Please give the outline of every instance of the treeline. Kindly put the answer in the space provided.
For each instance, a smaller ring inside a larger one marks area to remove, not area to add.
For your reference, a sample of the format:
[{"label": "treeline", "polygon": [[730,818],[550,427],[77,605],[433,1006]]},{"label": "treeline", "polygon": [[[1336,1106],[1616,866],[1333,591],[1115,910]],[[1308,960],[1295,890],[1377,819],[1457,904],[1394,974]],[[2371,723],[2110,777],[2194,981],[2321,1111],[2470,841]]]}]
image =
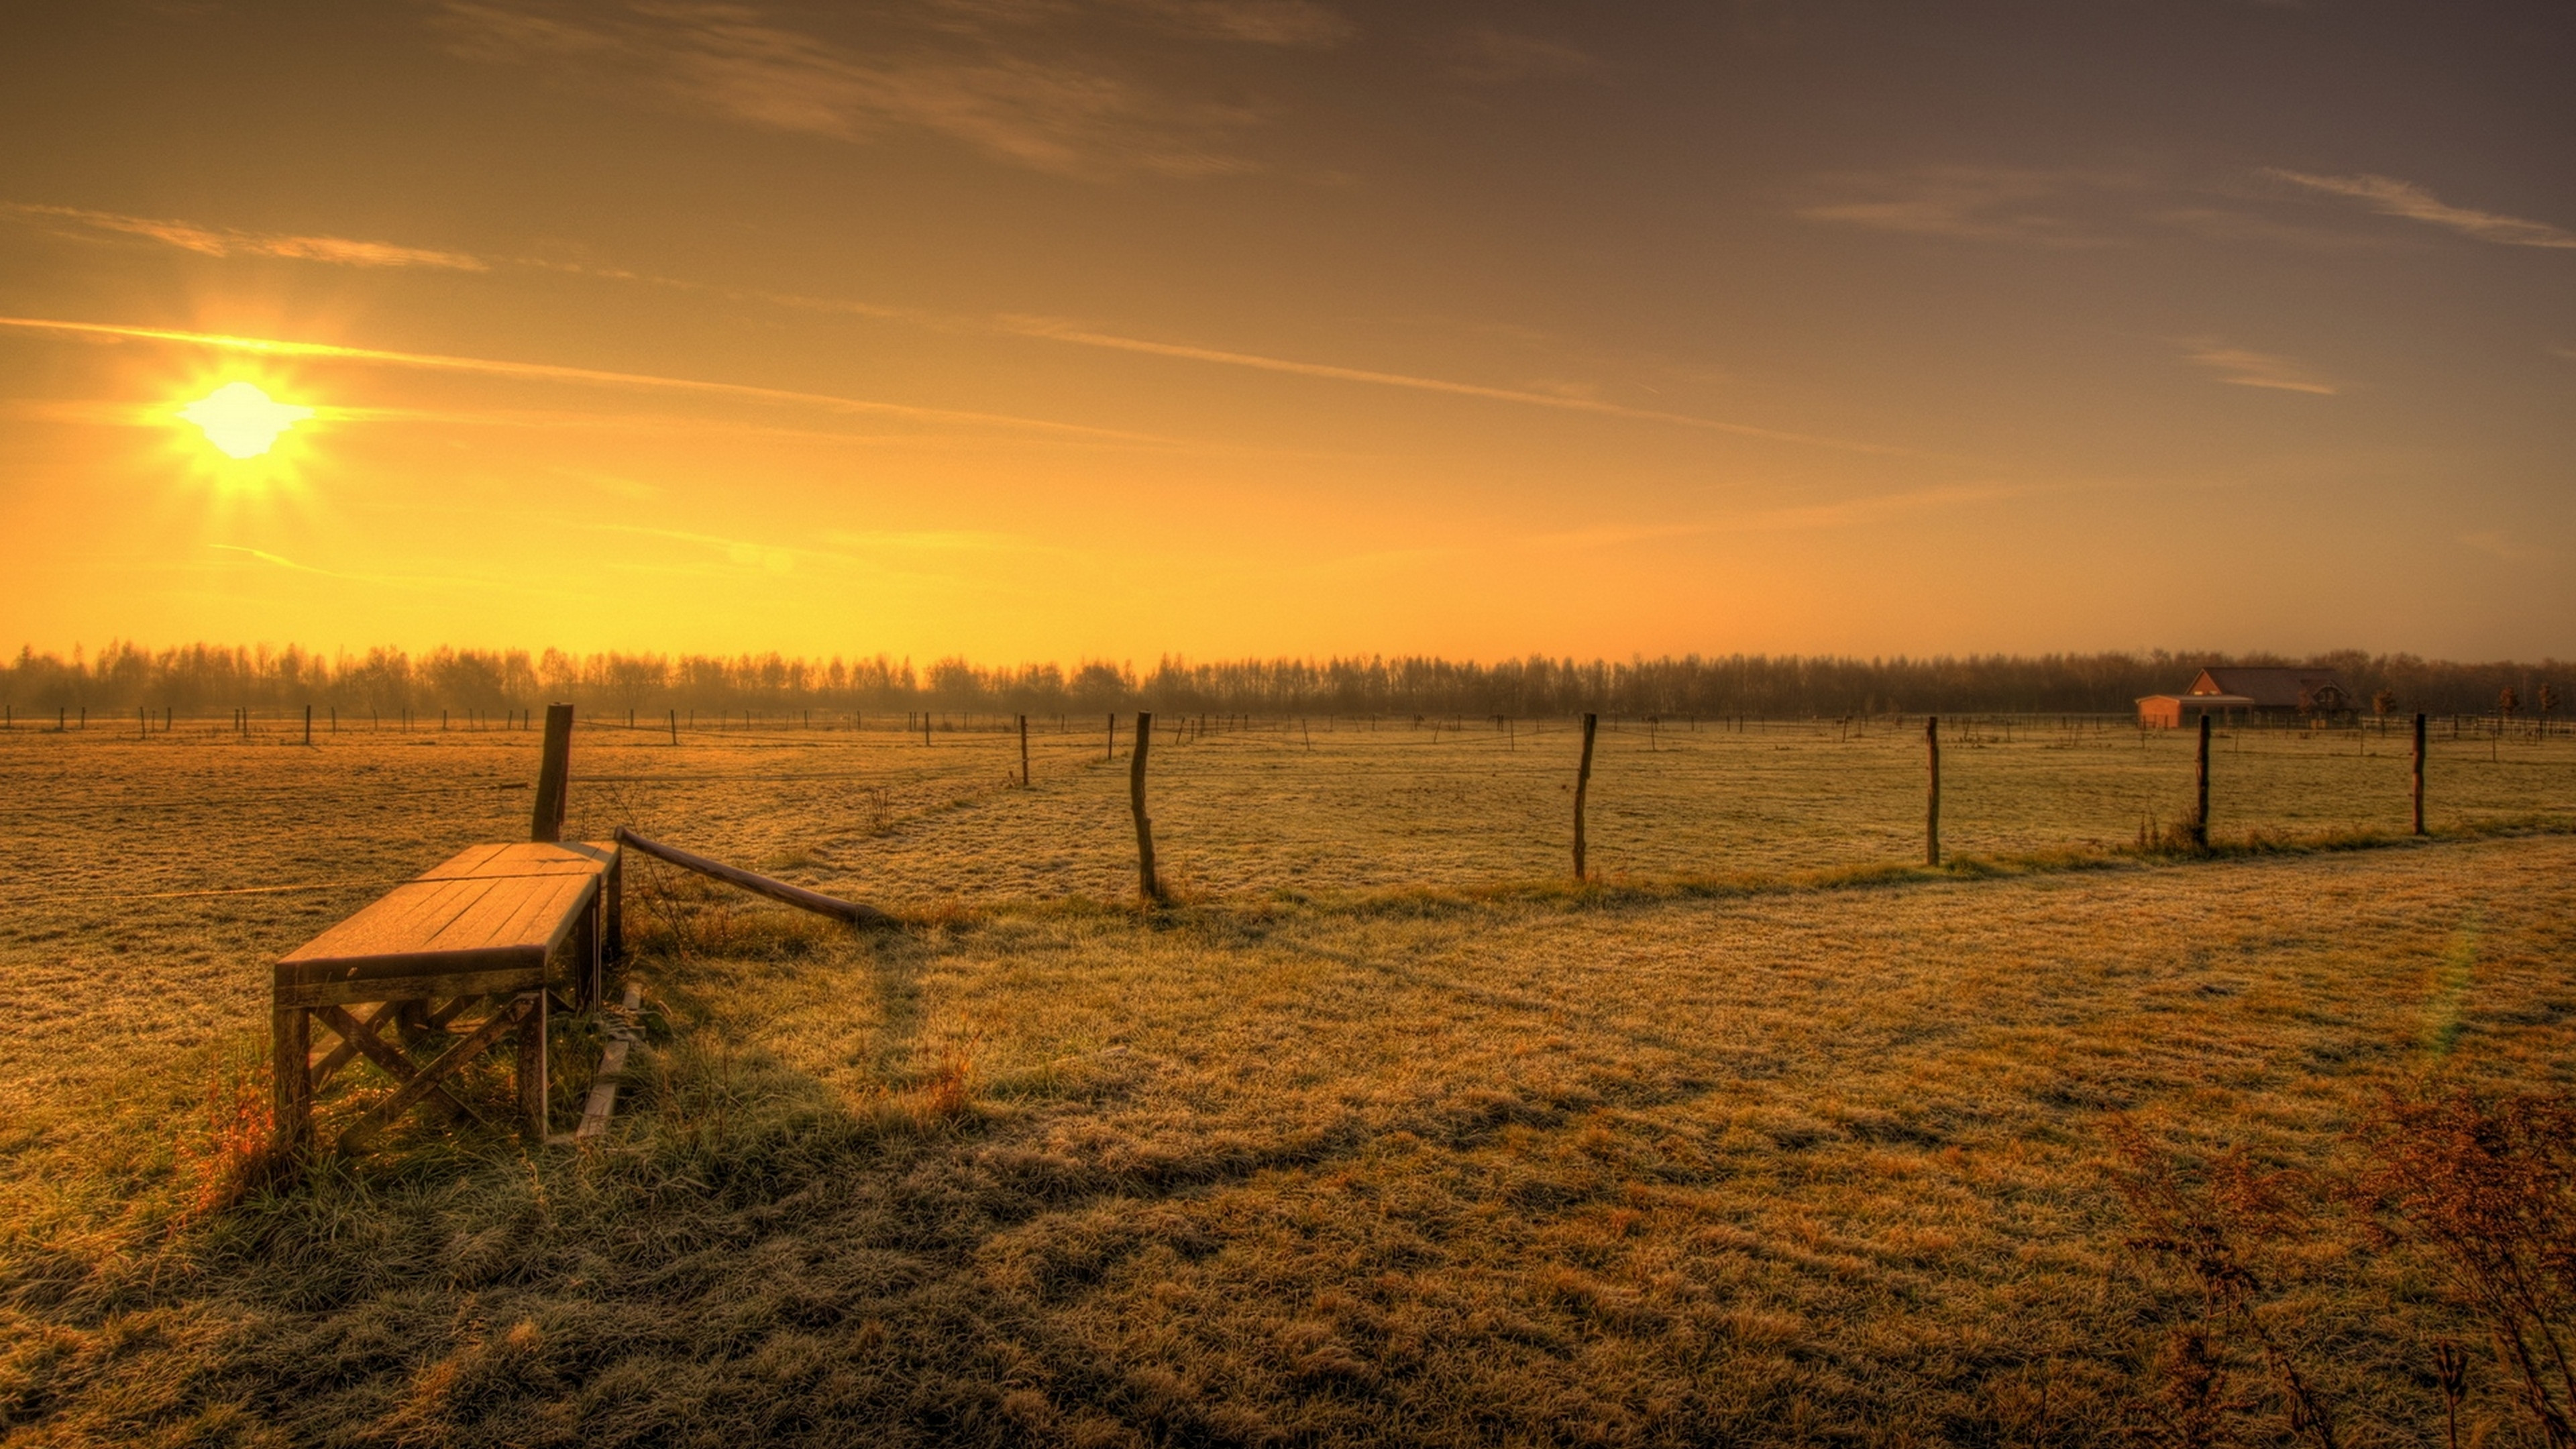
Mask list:
[{"label": "treeline", "polygon": [[1202,664],[1166,657],[1148,671],[1106,662],[989,667],[950,657],[921,668],[889,657],[802,659],[777,654],[720,656],[440,648],[417,655],[383,647],[356,654],[198,644],[157,650],[122,641],[67,658],[26,648],[0,668],[0,701],[22,716],[59,709],[214,711],[331,707],[350,714],[535,708],[551,701],[615,711],[958,710],[1041,714],[1129,709],[1250,714],[1560,715],[1589,710],[1631,715],[1786,718],[1937,712],[2128,713],[2139,695],[2179,691],[2204,664],[2297,664],[2335,668],[2363,701],[2387,691],[2401,712],[2490,713],[2508,688],[2530,709],[2544,683],[2566,698],[2576,669],[2563,663],[2458,663],[2347,651],[2308,659],[2180,652],[1861,658],[1730,655],[1587,662],[1539,657],[1483,663],[1426,657],[1243,660]]}]

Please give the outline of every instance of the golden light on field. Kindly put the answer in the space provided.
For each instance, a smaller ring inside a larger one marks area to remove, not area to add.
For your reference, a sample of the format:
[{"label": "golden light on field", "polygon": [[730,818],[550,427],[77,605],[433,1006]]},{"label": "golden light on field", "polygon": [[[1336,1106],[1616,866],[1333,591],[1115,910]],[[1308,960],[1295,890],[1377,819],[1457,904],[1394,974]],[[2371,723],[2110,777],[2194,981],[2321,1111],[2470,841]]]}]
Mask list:
[{"label": "golden light on field", "polygon": [[246,459],[266,454],[289,428],[315,415],[312,408],[276,401],[255,384],[235,380],[178,410],[177,416],[199,428],[211,445],[233,459]]}]

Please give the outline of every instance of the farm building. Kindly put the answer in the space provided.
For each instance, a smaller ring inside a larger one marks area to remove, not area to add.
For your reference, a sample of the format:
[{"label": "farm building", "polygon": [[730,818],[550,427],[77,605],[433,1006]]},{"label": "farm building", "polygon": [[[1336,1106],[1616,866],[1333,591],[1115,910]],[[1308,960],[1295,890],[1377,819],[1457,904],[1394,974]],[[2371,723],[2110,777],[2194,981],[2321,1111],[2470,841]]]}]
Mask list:
[{"label": "farm building", "polygon": [[2289,667],[2214,667],[2201,670],[2188,689],[2179,695],[2151,695],[2136,700],[2142,727],[2178,728],[2206,714],[2221,718],[2276,716],[2329,717],[2349,712],[2356,707],[2349,691],[2333,670]]}]

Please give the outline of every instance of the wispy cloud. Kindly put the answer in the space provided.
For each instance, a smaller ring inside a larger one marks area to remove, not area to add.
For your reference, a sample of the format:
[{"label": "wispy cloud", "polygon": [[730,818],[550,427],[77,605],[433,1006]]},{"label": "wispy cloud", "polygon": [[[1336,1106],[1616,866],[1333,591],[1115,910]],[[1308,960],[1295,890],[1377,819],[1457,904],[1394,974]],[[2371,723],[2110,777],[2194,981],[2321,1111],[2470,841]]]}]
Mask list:
[{"label": "wispy cloud", "polygon": [[1531,536],[1521,542],[1550,549],[1611,548],[1670,539],[1741,533],[1825,531],[1865,526],[2029,495],[2040,490],[2031,486],[1986,483],[1937,486],[1835,500],[1823,503],[1784,506],[1689,521],[1642,524],[1609,524]]},{"label": "wispy cloud", "polygon": [[2032,489],[1991,483],[1942,486],[1759,511],[1735,521],[1736,527],[1790,531],[1823,530],[1860,526],[2024,495]]},{"label": "wispy cloud", "polygon": [[1186,38],[1294,48],[1321,48],[1339,44],[1353,35],[1355,27],[1336,11],[1317,0],[930,0],[916,8],[916,18],[930,27],[985,36],[997,30],[1065,27],[1091,21],[1121,22],[1151,32]]},{"label": "wispy cloud", "polygon": [[633,524],[572,520],[569,525],[596,532],[682,543],[707,551],[733,569],[783,576],[811,564],[878,570],[895,561],[924,556],[1011,553],[1053,553],[1061,550],[1034,540],[985,531],[832,531],[816,539],[787,544]]},{"label": "wispy cloud", "polygon": [[0,327],[74,335],[150,341],[267,356],[314,358],[539,381],[551,381],[715,396],[818,407],[836,411],[901,417],[917,421],[995,427],[1135,442],[1170,443],[1176,440],[1145,434],[1008,415],[910,405],[759,386],[535,363],[417,353],[288,340],[244,337],[169,329],[32,318],[0,317]]},{"label": "wispy cloud", "polygon": [[1576,47],[1542,37],[1478,26],[1456,37],[1450,47],[1451,73],[1473,83],[1496,85],[1532,80],[1594,79],[1606,74],[1610,67],[1601,59]]},{"label": "wispy cloud", "polygon": [[1180,35],[1284,47],[1321,48],[1336,45],[1349,38],[1355,27],[1338,13],[1311,0],[1115,0],[1114,9],[1123,10],[1140,22]]},{"label": "wispy cloud", "polygon": [[988,531],[968,530],[867,530],[830,532],[824,536],[828,541],[846,547],[861,549],[948,552],[1040,552],[1055,551],[1028,538]]},{"label": "wispy cloud", "polygon": [[2267,167],[2263,174],[2315,191],[2366,203],[2374,212],[2432,224],[2496,244],[2553,249],[2576,249],[2576,234],[2544,222],[2446,204],[2421,185],[2380,175],[2330,176]]},{"label": "wispy cloud", "polygon": [[[648,275],[615,268],[500,256],[496,263],[570,272],[603,280],[686,290],[733,300],[814,312],[903,322],[935,330],[1021,337],[1214,365],[1467,397],[1696,429],[1865,454],[1908,455],[1916,451],[1894,445],[1773,428],[1663,409],[1630,406],[1604,399],[1597,383],[1561,378],[1505,387],[1133,337],[1056,318],[1009,315],[948,314],[846,299],[779,293]],[[930,409],[781,389],[490,359],[437,356],[314,343],[31,318],[0,318],[0,326],[170,342],[268,354],[319,357],[506,376],[722,394],[953,423],[990,423],[1131,444],[1180,445],[1175,438],[957,410]],[[0,211],[118,222],[116,228],[197,250],[242,249],[238,238],[278,239],[234,229],[181,221],[153,222],[61,207],[0,203]],[[490,265],[480,258],[388,244],[343,242],[342,248],[366,247],[388,256],[441,257],[478,271]],[[553,414],[476,415],[476,420],[547,425],[566,421]],[[319,247],[268,246],[266,254],[337,260]],[[368,420],[392,419],[395,413],[379,409]]]},{"label": "wispy cloud", "polygon": [[2234,385],[2315,395],[2337,395],[2340,389],[2299,364],[2280,356],[2210,343],[2190,343],[2185,359],[2212,372],[2220,381]]},{"label": "wispy cloud", "polygon": [[[1024,431],[1077,442],[1156,447],[1190,447],[1184,440],[1155,434],[975,411],[936,408],[754,385],[565,366],[68,320],[0,316],[0,328],[167,343],[260,355],[324,359],[501,377],[739,398],[925,422]],[[1589,396],[1587,384],[1553,383],[1554,392],[1501,387],[1128,337],[1051,318],[924,318],[931,324],[1230,367],[1458,396],[1681,427],[1861,454],[1917,457],[1919,451],[1895,445],[1771,428],[1685,413],[1628,406]],[[399,409],[330,407],[325,416],[362,421],[447,420],[533,426],[562,426],[594,420],[551,412],[456,415]],[[668,420],[622,418],[611,421],[622,427],[653,425]]]},{"label": "wispy cloud", "polygon": [[244,554],[271,565],[292,571],[315,574],[326,577],[347,579],[353,576],[305,565],[279,555],[255,548],[218,543],[207,545],[213,549]]},{"label": "wispy cloud", "polygon": [[800,557],[846,563],[855,561],[826,551],[792,547],[676,529],[581,521],[574,525],[595,532],[684,543],[718,554],[731,567],[782,576],[794,572]]},{"label": "wispy cloud", "polygon": [[2550,556],[2545,551],[2534,547],[2499,528],[2464,533],[2457,536],[2457,542],[2471,549],[2509,563],[2527,563],[2541,561]]},{"label": "wispy cloud", "polygon": [[[617,6],[447,0],[441,15],[459,53],[478,60],[544,66],[609,84],[644,88],[692,108],[765,128],[859,143],[906,131],[940,135],[1006,161],[1057,174],[1098,177],[1132,172],[1195,178],[1252,169],[1230,139],[1258,117],[1245,103],[1185,99],[1104,66],[1080,63],[1046,31],[1023,36],[998,22],[1043,17],[1043,6],[949,6],[944,25],[915,25],[862,48],[775,22],[750,5],[705,3],[633,3]],[[1217,38],[1312,44],[1332,32],[1331,12],[1282,0],[1129,0],[1120,9],[1171,29]],[[878,21],[909,12],[857,12]]]},{"label": "wispy cloud", "polygon": [[1827,188],[1843,193],[1843,198],[1802,207],[1795,213],[1802,218],[1906,234],[2066,247],[2103,245],[2116,236],[2096,220],[2079,215],[2087,196],[2133,187],[2131,178],[2105,173],[1940,165],[1900,172],[1846,174],[1825,179]]},{"label": "wispy cloud", "polygon": [[1819,198],[1795,211],[1803,219],[1910,235],[2055,248],[2077,248],[2132,244],[2180,236],[2227,244],[2244,243],[2341,250],[2386,244],[2345,227],[2325,227],[2280,212],[2280,188],[2259,185],[2243,173],[2218,177],[2180,177],[2144,169],[2055,169],[1957,164],[1821,176],[1813,183]]},{"label": "wispy cloud", "polygon": [[2348,227],[2314,225],[2263,213],[2240,204],[2214,204],[2199,197],[2187,204],[2158,207],[2141,213],[2141,219],[2177,233],[2219,243],[2256,243],[2312,250],[2347,251],[2385,246],[2385,238],[2357,233]]},{"label": "wispy cloud", "polygon": [[1003,323],[1021,334],[1086,346],[1273,372],[1484,399],[1665,424],[1858,453],[1896,455],[1912,452],[1897,446],[1754,426],[1689,414],[1632,407],[1581,396],[1493,386],[1149,340],[1089,330],[1070,323],[1041,318],[1007,318]]},{"label": "wispy cloud", "polygon": [[27,219],[40,219],[92,231],[138,236],[209,256],[266,256],[365,267],[419,267],[478,272],[488,270],[489,263],[470,254],[340,237],[251,231],[53,205],[7,203],[0,209]]},{"label": "wispy cloud", "polygon": [[[525,590],[525,580],[481,578],[451,575],[410,575],[350,573],[307,565],[274,553],[253,547],[217,543],[207,545],[212,550],[241,554],[273,568],[345,582],[415,592],[434,593],[451,597],[458,588]],[[571,595],[561,595],[569,602]]]}]

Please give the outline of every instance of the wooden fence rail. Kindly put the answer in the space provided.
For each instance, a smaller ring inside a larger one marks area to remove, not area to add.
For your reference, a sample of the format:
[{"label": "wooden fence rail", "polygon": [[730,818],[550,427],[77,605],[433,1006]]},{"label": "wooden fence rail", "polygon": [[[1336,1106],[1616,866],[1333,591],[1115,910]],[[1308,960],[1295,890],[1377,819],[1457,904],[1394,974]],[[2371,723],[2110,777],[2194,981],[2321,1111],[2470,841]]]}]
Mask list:
[{"label": "wooden fence rail", "polygon": [[725,882],[791,906],[860,926],[892,925],[893,917],[875,907],[842,900],[719,862],[642,836],[620,826],[615,837],[621,845],[665,862]]}]

